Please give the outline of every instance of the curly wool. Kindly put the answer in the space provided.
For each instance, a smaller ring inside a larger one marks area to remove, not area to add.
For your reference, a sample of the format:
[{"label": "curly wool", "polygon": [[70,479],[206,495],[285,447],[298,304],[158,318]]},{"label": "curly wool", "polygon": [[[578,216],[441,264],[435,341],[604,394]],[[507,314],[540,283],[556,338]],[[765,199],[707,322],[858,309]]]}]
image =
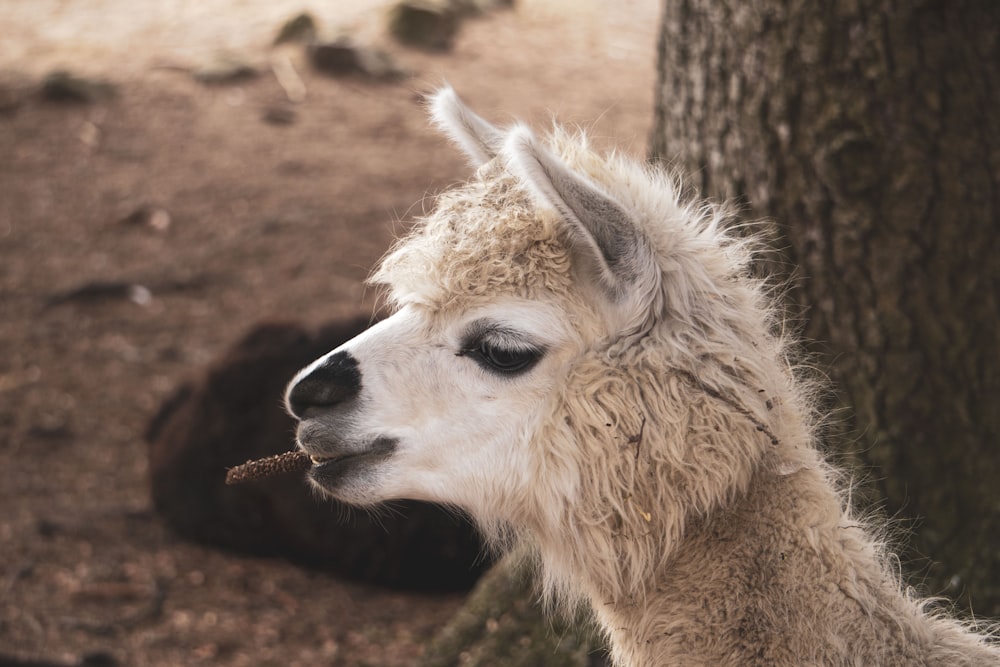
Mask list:
[{"label": "curly wool", "polygon": [[509,295],[532,299],[543,291],[563,296],[571,292],[572,276],[570,253],[558,232],[559,226],[556,217],[537,215],[527,195],[514,178],[499,169],[499,164],[492,164],[478,172],[476,180],[439,196],[434,213],[418,220],[411,234],[401,240],[382,262],[372,279],[375,283],[392,285],[392,300],[418,303],[435,309],[448,307],[455,299],[482,296]]}]

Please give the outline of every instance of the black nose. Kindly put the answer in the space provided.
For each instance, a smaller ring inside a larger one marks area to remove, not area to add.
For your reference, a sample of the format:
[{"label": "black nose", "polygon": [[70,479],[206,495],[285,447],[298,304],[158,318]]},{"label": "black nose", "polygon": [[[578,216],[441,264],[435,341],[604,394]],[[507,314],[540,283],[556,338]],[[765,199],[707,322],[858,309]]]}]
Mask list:
[{"label": "black nose", "polygon": [[332,407],[357,395],[361,388],[361,375],[357,360],[348,353],[343,351],[333,354],[290,388],[287,395],[287,406],[292,415],[301,420],[318,411]]}]

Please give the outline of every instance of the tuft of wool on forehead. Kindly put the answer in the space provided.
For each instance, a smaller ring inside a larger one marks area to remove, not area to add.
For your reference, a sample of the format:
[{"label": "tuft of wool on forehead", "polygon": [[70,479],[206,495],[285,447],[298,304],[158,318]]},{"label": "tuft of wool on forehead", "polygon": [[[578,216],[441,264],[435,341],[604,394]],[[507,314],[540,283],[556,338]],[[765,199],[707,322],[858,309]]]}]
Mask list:
[{"label": "tuft of wool on forehead", "polygon": [[400,240],[372,277],[372,282],[385,285],[390,289],[390,298],[397,303],[416,303],[431,307],[443,307],[457,300],[470,297],[507,296],[534,298],[542,291],[558,294],[565,294],[572,284],[570,250],[560,221],[556,212],[537,209],[520,183],[506,171],[499,158],[482,167],[471,182],[438,195],[433,213],[417,220],[409,235]]}]

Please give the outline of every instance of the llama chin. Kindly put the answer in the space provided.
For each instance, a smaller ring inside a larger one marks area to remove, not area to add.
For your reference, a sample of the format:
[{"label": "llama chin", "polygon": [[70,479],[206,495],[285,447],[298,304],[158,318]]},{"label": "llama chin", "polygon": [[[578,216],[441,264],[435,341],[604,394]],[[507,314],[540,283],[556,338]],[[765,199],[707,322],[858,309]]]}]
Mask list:
[{"label": "llama chin", "polygon": [[302,370],[289,387],[285,403],[299,422],[298,445],[316,460],[309,477],[326,494],[362,505],[403,498],[432,501],[463,509],[498,543],[523,543],[535,554],[544,595],[558,606],[586,601],[605,632],[616,665],[1000,664],[1000,649],[986,636],[937,613],[902,587],[876,529],[851,514],[841,473],[825,462],[817,447],[816,387],[795,364],[796,342],[788,336],[774,291],[749,269],[764,240],[734,230],[733,217],[724,207],[682,200],[673,176],[622,157],[593,152],[584,136],[557,128],[542,139],[524,125],[498,129],[466,108],[449,87],[430,98],[432,120],[467,155],[476,173],[467,183],[439,196],[435,208],[388,254],[371,279],[386,288],[394,314]]}]

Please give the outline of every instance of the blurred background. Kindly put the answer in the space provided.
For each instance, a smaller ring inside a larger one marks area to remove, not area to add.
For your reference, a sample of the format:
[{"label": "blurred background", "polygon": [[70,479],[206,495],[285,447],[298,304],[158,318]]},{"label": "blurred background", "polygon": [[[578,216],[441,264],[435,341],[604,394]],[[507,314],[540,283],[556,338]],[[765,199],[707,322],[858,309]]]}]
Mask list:
[{"label": "blurred background", "polygon": [[426,506],[402,505],[375,517],[314,501],[295,478],[224,488],[224,468],[292,445],[291,425],[280,409],[281,388],[297,367],[377,318],[375,294],[363,281],[395,236],[468,171],[459,155],[428,127],[422,96],[446,80],[482,115],[500,124],[518,118],[543,128],[553,118],[587,128],[595,144],[680,169],[691,192],[728,201],[770,233],[775,250],[760,267],[788,285],[789,326],[804,332],[809,363],[830,379],[823,448],[858,478],[852,500],[887,520],[906,581],[925,594],[946,596],[963,616],[1000,616],[1000,344],[1000,198],[1000,3],[921,0],[905,3],[791,3],[775,0],[584,0],[378,2],[7,0],[0,8],[0,665],[596,665],[604,659],[587,634],[539,618],[528,583],[503,566],[491,570],[469,525]]}]

